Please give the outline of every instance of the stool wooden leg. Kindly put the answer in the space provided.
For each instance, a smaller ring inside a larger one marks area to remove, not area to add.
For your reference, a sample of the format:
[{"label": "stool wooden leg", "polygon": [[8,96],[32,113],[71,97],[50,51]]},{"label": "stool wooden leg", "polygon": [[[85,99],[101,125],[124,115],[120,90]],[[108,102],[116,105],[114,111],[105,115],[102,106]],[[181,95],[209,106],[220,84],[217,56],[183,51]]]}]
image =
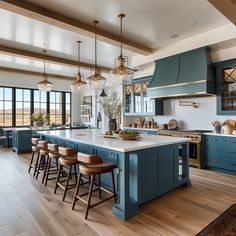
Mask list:
[{"label": "stool wooden leg", "polygon": [[65,199],[66,194],[68,189],[68,185],[71,174],[72,166],[69,167],[69,172],[66,180],[65,187],[63,195],[63,197],[62,201],[66,200]]},{"label": "stool wooden leg", "polygon": [[89,208],[90,210],[90,205],[92,193],[94,180],[95,176],[93,175],[92,175],[90,184],[89,188],[89,192],[88,197],[86,208],[85,219],[87,219]]},{"label": "stool wooden leg", "polygon": [[74,170],[75,182],[77,185],[77,174],[76,165],[74,165]]},{"label": "stool wooden leg", "polygon": [[38,177],[41,165],[42,165],[42,155],[40,155],[39,159],[39,163],[36,169],[36,179],[38,179]]},{"label": "stool wooden leg", "polygon": [[46,168],[45,172],[46,170],[45,177],[45,187],[47,184],[49,173],[50,168],[51,164],[51,159],[48,155],[48,159]]},{"label": "stool wooden leg", "polygon": [[99,173],[98,178],[99,192],[99,197],[101,200],[101,187],[100,189],[101,185],[101,175]]},{"label": "stool wooden leg", "polygon": [[80,173],[79,173],[79,177],[78,178],[76,187],[74,197],[72,208],[72,210],[74,210],[75,204],[77,200],[77,196],[79,191],[81,178],[82,178],[82,174]]},{"label": "stool wooden leg", "polygon": [[43,184],[46,176],[47,168],[48,168],[49,156],[47,155],[45,156],[46,162],[44,168],[43,176],[42,178],[42,182]]},{"label": "stool wooden leg", "polygon": [[63,166],[59,164],[59,168],[57,178],[55,187],[54,191],[54,195],[55,194],[57,190],[58,184],[60,177],[61,171],[63,168]]},{"label": "stool wooden leg", "polygon": [[28,171],[29,174],[32,167],[34,156],[35,152],[33,151],[32,150],[32,154],[30,163]]},{"label": "stool wooden leg", "polygon": [[39,157],[40,153],[38,151],[38,154],[36,160],[34,172],[33,176],[35,177],[37,168],[39,164]]},{"label": "stool wooden leg", "polygon": [[114,171],[112,169],[111,173],[112,179],[112,187],[114,199],[115,204],[116,202],[116,196],[115,183],[114,175]]}]

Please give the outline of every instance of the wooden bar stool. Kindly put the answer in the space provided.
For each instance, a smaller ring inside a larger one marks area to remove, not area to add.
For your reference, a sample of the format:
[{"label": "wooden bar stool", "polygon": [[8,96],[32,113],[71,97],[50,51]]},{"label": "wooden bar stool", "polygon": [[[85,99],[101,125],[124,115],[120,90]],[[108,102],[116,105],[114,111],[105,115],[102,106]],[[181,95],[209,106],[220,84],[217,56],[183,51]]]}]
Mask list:
[{"label": "wooden bar stool", "polygon": [[[48,153],[49,151],[48,156],[46,164],[46,166],[44,174],[45,182],[45,187],[47,184],[48,180],[56,179],[56,177],[49,178],[49,175],[54,175],[58,173],[58,165],[59,153],[58,149],[59,145],[57,144],[48,143],[47,145]],[[56,163],[52,163],[52,160],[55,160]]]},{"label": "wooden bar stool", "polygon": [[[77,158],[76,155],[77,151],[75,149],[63,147],[59,147],[58,149],[60,157],[59,158],[59,167],[56,185],[55,188],[54,193],[56,193],[58,187],[62,188],[64,190],[63,197],[63,201],[65,200],[66,194],[68,190],[76,187],[77,180],[77,176],[76,165],[80,163]],[[63,169],[64,167],[69,168],[68,173],[65,179],[61,180],[60,180],[63,175]],[[73,175],[75,176],[75,183],[73,183],[69,184],[69,180],[72,179]],[[74,173],[72,173],[72,167],[74,167]],[[65,182],[65,185],[62,184]]]},{"label": "wooden bar stool", "polygon": [[39,157],[36,164],[36,179],[38,178],[39,174],[43,174],[42,181],[43,184],[44,180],[45,175],[44,174],[46,166],[47,159],[49,151],[48,150],[47,146],[49,142],[44,140],[41,140],[39,141],[37,146],[38,146],[40,150],[39,151]]},{"label": "wooden bar stool", "polygon": [[[114,198],[114,202],[116,203],[116,193],[115,186],[114,173],[114,169],[118,167],[117,166],[116,164],[103,162],[102,158],[98,156],[85,154],[80,152],[77,154],[78,160],[81,164],[79,167],[80,172],[79,175],[76,188],[73,202],[72,209],[74,209],[76,201],[80,200],[86,204],[86,208],[85,219],[87,219],[89,209],[98,205],[112,198]],[[112,191],[109,190],[101,186],[100,179],[100,175],[105,173],[111,173],[112,187]],[[79,189],[81,184],[80,181],[83,176],[89,176],[91,179],[89,188],[89,192],[81,194],[79,194]],[[99,196],[101,200],[101,190],[106,192],[110,194],[110,196],[93,204],[90,203],[91,201],[92,192],[99,190]],[[98,176],[98,182],[99,182],[96,189],[93,189],[94,182],[95,180],[95,176]],[[85,201],[82,197],[86,195],[88,195],[87,201]]]},{"label": "wooden bar stool", "polygon": [[[34,176],[35,176],[36,170],[35,166],[36,166],[37,161],[39,157],[39,147],[37,147],[38,141],[41,139],[37,138],[31,138],[32,146],[32,152],[31,159],[28,171],[29,174],[31,170],[31,168],[35,168],[34,172]],[[37,155],[36,160],[35,164],[34,161],[35,154]]]}]

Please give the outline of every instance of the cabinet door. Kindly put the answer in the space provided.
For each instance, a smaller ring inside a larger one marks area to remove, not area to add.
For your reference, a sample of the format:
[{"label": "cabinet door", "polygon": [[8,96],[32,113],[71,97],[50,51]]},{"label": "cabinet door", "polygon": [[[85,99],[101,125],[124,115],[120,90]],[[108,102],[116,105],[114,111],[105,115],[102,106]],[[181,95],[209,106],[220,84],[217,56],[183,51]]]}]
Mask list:
[{"label": "cabinet door", "polygon": [[177,167],[176,158],[176,153],[175,149],[168,149],[166,148],[159,151],[159,177],[159,188],[160,194],[172,189],[176,182],[176,165]]},{"label": "cabinet door", "polygon": [[146,151],[144,156],[142,156],[141,161],[141,189],[140,194],[141,192],[141,202],[145,202],[155,197],[157,194],[159,190],[159,183],[158,178],[159,174],[158,169],[159,171],[159,166],[158,155],[157,151],[153,150],[154,151],[149,150],[151,151]]},{"label": "cabinet door", "polygon": [[124,84],[124,109],[125,113],[130,113],[132,112],[131,108],[132,110],[132,106],[131,99],[132,101],[131,95],[132,97],[131,92],[132,92],[131,85],[132,84]]},{"label": "cabinet door", "polygon": [[136,113],[141,113],[142,111],[142,84],[140,83],[137,83],[133,84],[133,112]]},{"label": "cabinet door", "polygon": [[236,115],[236,60],[234,59],[222,62],[216,64],[217,88],[217,114],[220,115]]}]

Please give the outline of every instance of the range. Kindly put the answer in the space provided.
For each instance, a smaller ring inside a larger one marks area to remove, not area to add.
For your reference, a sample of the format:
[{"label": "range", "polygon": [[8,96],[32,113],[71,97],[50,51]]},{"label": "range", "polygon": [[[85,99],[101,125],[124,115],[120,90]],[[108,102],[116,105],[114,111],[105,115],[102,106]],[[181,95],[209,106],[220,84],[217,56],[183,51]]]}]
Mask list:
[{"label": "range", "polygon": [[178,129],[170,130],[161,130],[159,131],[159,135],[171,136],[176,137],[183,137],[190,138],[189,151],[189,165],[194,166],[198,168],[201,168],[203,165],[204,160],[203,145],[201,145],[202,143],[202,134],[208,132],[213,132],[210,130],[202,130],[186,129],[182,129],[176,128]]}]

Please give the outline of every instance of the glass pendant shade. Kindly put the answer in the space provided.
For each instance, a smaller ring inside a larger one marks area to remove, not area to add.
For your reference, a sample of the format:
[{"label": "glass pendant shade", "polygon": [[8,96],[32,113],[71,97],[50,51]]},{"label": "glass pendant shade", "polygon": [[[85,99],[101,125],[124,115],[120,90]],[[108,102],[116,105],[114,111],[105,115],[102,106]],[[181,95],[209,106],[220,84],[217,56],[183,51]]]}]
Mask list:
[{"label": "glass pendant shade", "polygon": [[72,83],[70,87],[71,87],[72,92],[78,92],[80,90],[82,86],[86,84],[87,83],[83,81],[84,76],[83,75],[82,73],[77,73],[79,74],[75,74],[74,79],[75,77],[75,81]]},{"label": "glass pendant shade", "polygon": [[122,29],[122,21],[125,16],[125,15],[121,13],[121,14],[117,16],[120,18],[120,55],[114,60],[115,64],[115,68],[114,68],[110,71],[110,75],[115,77],[119,77],[122,81],[129,82],[132,78],[134,74],[134,70],[128,67],[128,58],[127,56],[123,56],[123,46]]},{"label": "glass pendant shade", "polygon": [[99,22],[95,20],[93,22],[95,26],[95,58],[94,73],[90,76],[87,79],[87,83],[89,88],[92,89],[96,89],[94,90],[100,89],[104,87],[106,82],[106,78],[105,77],[101,75],[101,72],[97,65],[97,25]]},{"label": "glass pendant shade", "polygon": [[83,81],[84,77],[84,76],[80,71],[80,47],[81,41],[77,41],[78,45],[78,71],[74,76],[75,81],[71,84],[71,88],[72,92],[78,92],[81,88],[83,85],[87,84],[87,83]]},{"label": "glass pendant shade", "polygon": [[97,68],[96,68],[93,75],[89,76],[87,79],[87,83],[89,88],[92,89],[96,89],[94,90],[100,89],[104,87],[106,83],[106,78],[101,75],[101,71]]},{"label": "glass pendant shade", "polygon": [[37,86],[40,91],[46,92],[51,91],[51,90],[53,86],[53,85],[49,80],[48,82],[48,77],[45,70],[45,55],[46,51],[45,49],[43,50],[44,56],[44,71],[42,76],[43,80],[37,83]]}]

